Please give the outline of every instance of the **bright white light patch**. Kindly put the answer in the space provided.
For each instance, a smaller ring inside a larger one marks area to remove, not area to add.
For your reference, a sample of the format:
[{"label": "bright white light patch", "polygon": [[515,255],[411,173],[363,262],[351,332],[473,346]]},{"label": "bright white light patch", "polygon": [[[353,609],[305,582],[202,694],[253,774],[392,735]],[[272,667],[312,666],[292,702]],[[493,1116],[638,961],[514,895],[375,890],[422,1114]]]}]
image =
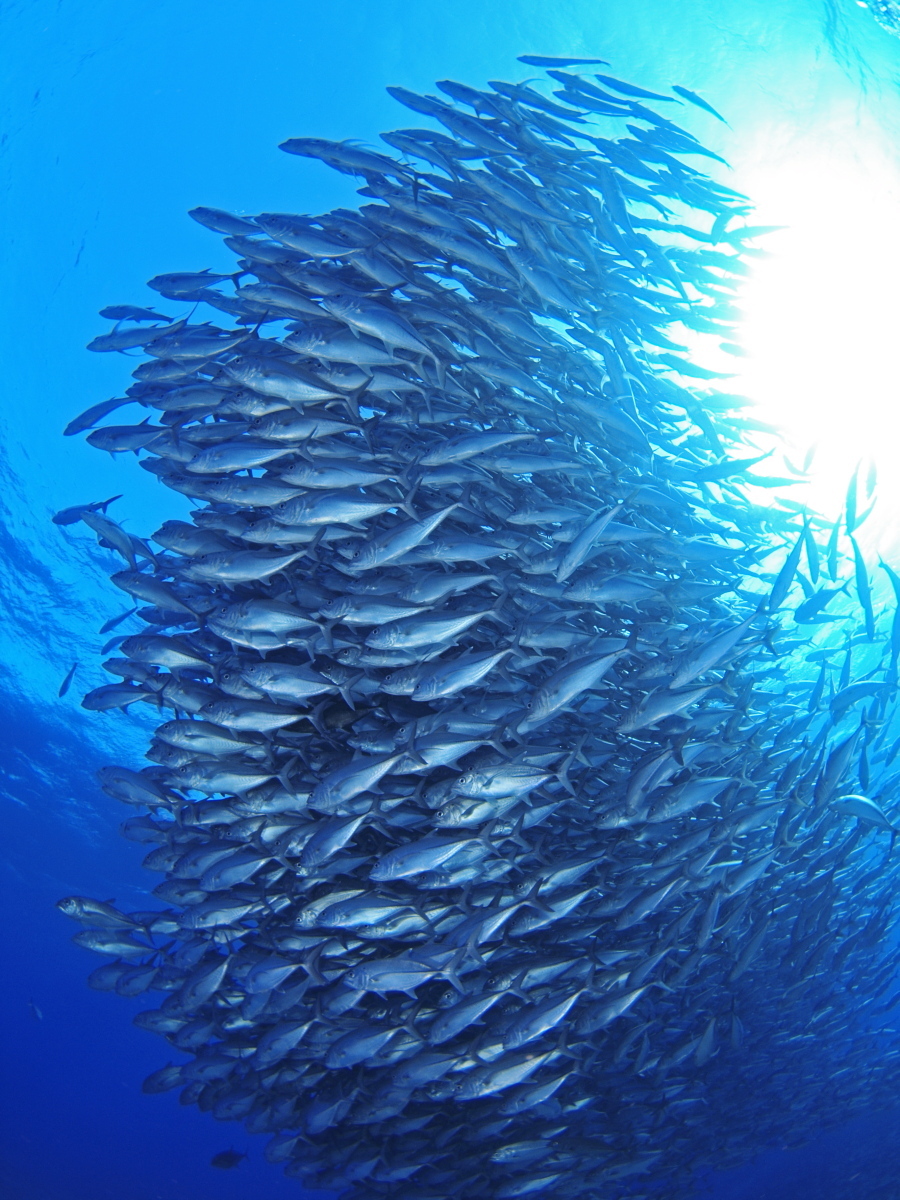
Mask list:
[{"label": "bright white light patch", "polygon": [[883,552],[890,551],[900,521],[900,238],[900,168],[869,144],[852,153],[845,142],[833,148],[817,146],[775,164],[742,172],[740,186],[755,202],[751,223],[789,226],[758,241],[768,256],[754,260],[740,301],[744,316],[735,335],[747,357],[730,360],[738,375],[722,387],[745,393],[758,403],[755,415],[783,430],[790,458],[799,465],[810,445],[817,446],[809,483],[784,492],[834,519],[840,511],[850,477],[859,460],[874,460],[879,472],[879,499],[867,541],[878,531]]}]

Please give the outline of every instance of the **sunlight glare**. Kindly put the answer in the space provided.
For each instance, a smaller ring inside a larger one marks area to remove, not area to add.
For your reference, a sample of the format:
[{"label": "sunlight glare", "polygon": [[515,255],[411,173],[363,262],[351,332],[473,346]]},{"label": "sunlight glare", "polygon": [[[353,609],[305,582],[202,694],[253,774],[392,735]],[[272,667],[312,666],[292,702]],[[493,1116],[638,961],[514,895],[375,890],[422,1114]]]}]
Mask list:
[{"label": "sunlight glare", "polygon": [[840,511],[850,477],[859,462],[875,461],[879,478],[879,501],[873,520],[881,539],[895,544],[900,514],[900,489],[895,468],[900,441],[900,169],[871,147],[859,147],[854,154],[824,148],[767,169],[760,167],[741,182],[756,206],[749,223],[788,226],[757,241],[766,254],[750,260],[750,273],[739,299],[743,315],[735,335],[746,356],[732,361],[736,376],[722,387],[746,394],[758,404],[753,414],[783,431],[788,458],[799,467],[810,447],[816,446],[808,484],[788,489],[785,494],[807,503],[833,520]]}]

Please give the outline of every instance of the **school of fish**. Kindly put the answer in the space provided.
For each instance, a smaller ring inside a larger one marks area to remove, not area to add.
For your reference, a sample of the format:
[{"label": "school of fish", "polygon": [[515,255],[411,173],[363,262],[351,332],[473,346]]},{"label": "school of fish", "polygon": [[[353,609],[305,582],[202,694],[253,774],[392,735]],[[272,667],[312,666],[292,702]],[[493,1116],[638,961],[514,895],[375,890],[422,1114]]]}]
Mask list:
[{"label": "school of fish", "polygon": [[[105,714],[139,703],[160,713],[146,766],[104,766],[102,791],[135,809],[122,833],[146,846],[157,906],[134,914],[82,896],[59,903],[83,927],[75,942],[109,959],[90,976],[92,987],[159,999],[134,1019],[177,1051],[143,1086],[270,1136],[266,1156],[309,1187],[349,1191],[353,1198],[692,1197],[699,1172],[735,1165],[894,1096],[900,1060],[886,1024],[893,1004],[895,717],[900,632],[890,567],[871,573],[855,533],[870,511],[876,483],[860,470],[836,524],[783,497],[790,480],[758,474],[768,429],[678,342],[686,330],[731,342],[737,290],[756,236],[749,201],[694,166],[718,158],[672,119],[705,101],[684,87],[659,95],[605,74],[605,62],[522,57],[548,78],[476,88],[442,80],[435,96],[388,90],[426,123],[382,135],[397,157],[352,143],[296,137],[281,146],[359,179],[360,207],[312,215],[191,211],[239,257],[233,273],[173,272],[149,281],[173,314],[124,305],[102,310],[116,324],[89,345],[96,352],[144,351],[125,395],[96,405],[67,427],[104,451],[141,453],[140,465],[195,504],[190,521],[168,520],[148,541],[123,529],[104,500],[57,513],[58,525],[84,524],[121,560],[111,579],[133,605],[107,622],[110,682],[85,696],[84,707]],[[151,410],[144,423],[98,424],[126,403]]]}]

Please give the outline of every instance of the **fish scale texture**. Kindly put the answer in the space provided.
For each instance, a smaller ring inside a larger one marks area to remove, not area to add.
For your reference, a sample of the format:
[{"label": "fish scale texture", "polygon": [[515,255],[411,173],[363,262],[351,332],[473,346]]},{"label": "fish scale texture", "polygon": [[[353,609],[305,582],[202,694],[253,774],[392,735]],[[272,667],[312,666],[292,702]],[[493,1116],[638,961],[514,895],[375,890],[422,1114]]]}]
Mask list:
[{"label": "fish scale texture", "polygon": [[[60,903],[84,927],[75,940],[110,959],[90,976],[93,987],[162,998],[136,1019],[188,1057],[149,1076],[147,1092],[180,1087],[183,1102],[273,1136],[266,1154],[311,1188],[351,1188],[353,1197],[649,1196],[690,1197],[695,1171],[740,1163],[776,1136],[801,1136],[825,1101],[841,1116],[890,1093],[897,1066],[889,1053],[869,1058],[891,962],[872,962],[891,919],[877,828],[893,828],[879,805],[855,794],[886,775],[897,662],[854,541],[857,495],[839,537],[791,508],[752,504],[741,480],[758,456],[741,442],[752,421],[679,351],[676,324],[727,337],[749,203],[691,166],[704,148],[627,84],[552,70],[556,99],[529,85],[441,86],[445,98],[392,94],[446,131],[411,129],[384,137],[403,157],[307,138],[283,146],[363,179],[359,210],[249,217],[194,210],[239,255],[234,274],[170,273],[150,282],[183,319],[123,306],[104,311],[119,323],[93,350],[147,350],[125,398],[151,410],[150,424],[105,426],[88,436],[101,449],[143,451],[142,466],[197,503],[190,522],[169,521],[148,542],[128,534],[97,504],[74,513],[125,560],[113,581],[140,606],[106,669],[118,680],[87,695],[84,706],[106,713],[141,701],[161,710],[147,768],[104,767],[102,789],[135,809],[123,832],[146,845],[162,908],[129,914],[79,896]],[[819,623],[819,657],[806,664],[811,634],[785,641],[779,610],[795,596],[802,554],[808,593],[796,620]],[[856,658],[827,624],[830,603],[858,628]],[[227,330],[198,319],[199,303],[235,318]],[[68,427],[83,432],[116,408],[103,403]],[[820,570],[856,583],[816,592]],[[777,547],[786,551],[775,571],[758,565]]]}]

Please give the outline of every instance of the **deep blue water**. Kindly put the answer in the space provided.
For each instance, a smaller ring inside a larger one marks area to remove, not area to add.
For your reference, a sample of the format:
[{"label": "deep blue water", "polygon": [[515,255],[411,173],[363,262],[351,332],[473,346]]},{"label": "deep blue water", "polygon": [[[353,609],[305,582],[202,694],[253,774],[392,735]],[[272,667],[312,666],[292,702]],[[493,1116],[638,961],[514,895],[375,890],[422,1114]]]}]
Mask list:
[{"label": "deep blue water", "polygon": [[[0,416],[0,546],[2,550],[0,645],[2,972],[3,1118],[0,1128],[0,1195],[9,1200],[260,1200],[298,1194],[298,1187],[263,1161],[260,1140],[178,1104],[177,1095],[143,1096],[139,1082],[165,1059],[165,1045],[129,1022],[141,1003],[88,990],[84,978],[99,960],[71,944],[72,927],[53,907],[60,895],[85,894],[142,907],[142,850],[116,834],[127,811],[98,792],[92,772],[104,762],[138,759],[145,728],[137,717],[90,715],[78,708],[81,694],[100,683],[98,626],[126,606],[106,580],[113,562],[82,529],[58,530],[48,519],[58,508],[123,492],[116,516],[139,533],[178,513],[179,500],[124,456],[115,461],[59,434],[69,417],[120,389],[127,370],[117,355],[86,355],[83,345],[104,327],[95,314],[105,303],[152,303],[142,281],[161,271],[230,266],[218,241],[183,215],[197,203],[239,210],[319,210],[353,200],[352,185],[315,164],[278,154],[277,143],[297,134],[370,140],[402,121],[385,84],[428,90],[434,79],[521,78],[518,53],[601,54],[617,75],[653,88],[679,81],[705,94],[730,118],[730,130],[699,112],[691,115],[697,134],[731,159],[737,188],[797,146],[869,147],[900,174],[900,46],[857,5],[830,0],[556,0],[457,0],[445,5],[341,0],[318,6],[296,0],[159,2],[127,7],[104,0],[0,3],[4,259],[0,328],[3,398]],[[866,1196],[866,1179],[880,1179],[900,1117],[878,1112],[803,1148],[773,1149],[757,1162],[712,1182],[714,1200],[770,1200]],[[210,1156],[230,1146],[250,1156],[233,1174],[210,1169]],[[58,700],[58,686],[73,662],[80,663],[71,692]]]}]

